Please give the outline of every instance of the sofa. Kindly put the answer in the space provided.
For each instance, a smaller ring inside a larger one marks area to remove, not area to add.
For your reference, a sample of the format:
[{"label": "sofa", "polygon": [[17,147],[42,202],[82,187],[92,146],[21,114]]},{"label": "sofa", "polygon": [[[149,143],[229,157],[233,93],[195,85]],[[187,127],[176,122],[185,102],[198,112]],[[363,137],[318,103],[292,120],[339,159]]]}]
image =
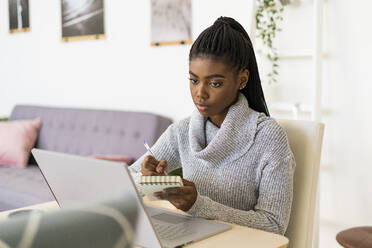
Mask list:
[{"label": "sofa", "polygon": [[[37,118],[41,119],[41,125],[35,145],[36,148],[85,156],[124,155],[129,158],[137,159],[146,151],[143,145],[143,140],[146,140],[149,145],[153,145],[160,136],[172,122],[170,118],[150,113],[113,110],[89,109],[23,105],[16,105],[13,109],[8,121],[21,120],[29,120]],[[31,154],[28,167],[22,168],[17,168],[13,166],[4,165],[0,165],[0,211],[17,208],[49,201],[54,199]]]}]

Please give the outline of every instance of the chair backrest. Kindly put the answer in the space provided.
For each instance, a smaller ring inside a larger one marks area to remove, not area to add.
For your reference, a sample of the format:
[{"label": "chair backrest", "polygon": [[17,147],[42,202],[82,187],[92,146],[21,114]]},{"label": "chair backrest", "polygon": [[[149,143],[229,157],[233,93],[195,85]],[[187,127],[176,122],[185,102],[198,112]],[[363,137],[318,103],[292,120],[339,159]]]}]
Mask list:
[{"label": "chair backrest", "polygon": [[289,239],[289,247],[312,248],[313,232],[314,218],[316,198],[321,152],[324,129],[324,124],[311,121],[287,120],[277,120],[280,125],[285,129],[288,137],[290,146],[295,158],[296,164],[294,179],[293,200],[289,225],[285,234]]}]

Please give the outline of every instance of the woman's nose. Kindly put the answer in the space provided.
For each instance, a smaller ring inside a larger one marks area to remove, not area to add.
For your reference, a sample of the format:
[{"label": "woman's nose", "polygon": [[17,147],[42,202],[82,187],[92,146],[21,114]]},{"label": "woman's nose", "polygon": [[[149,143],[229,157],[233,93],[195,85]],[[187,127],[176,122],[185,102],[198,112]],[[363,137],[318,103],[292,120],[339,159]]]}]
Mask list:
[{"label": "woman's nose", "polygon": [[208,97],[207,87],[202,83],[199,83],[197,86],[196,93],[196,97],[200,99],[207,99]]}]

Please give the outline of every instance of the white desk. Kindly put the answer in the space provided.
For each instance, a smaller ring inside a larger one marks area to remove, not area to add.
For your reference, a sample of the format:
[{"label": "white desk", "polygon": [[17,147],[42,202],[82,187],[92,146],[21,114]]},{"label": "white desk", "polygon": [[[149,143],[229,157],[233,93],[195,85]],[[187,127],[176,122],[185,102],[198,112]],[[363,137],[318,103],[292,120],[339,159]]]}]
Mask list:
[{"label": "white desk", "polygon": [[[287,238],[283,236],[259,230],[242,226],[237,225],[233,225],[232,229],[205,239],[186,246],[184,247],[191,248],[205,248],[232,247],[236,248],[245,247],[276,248],[286,248],[289,242]],[[0,222],[7,218],[8,214],[14,211],[25,209],[35,209],[48,210],[52,211],[54,210],[58,210],[58,204],[55,201],[49,202],[31,206],[8,211],[0,212]],[[149,201],[145,199],[143,200],[148,204],[157,207],[167,208],[168,209],[178,211],[176,208],[167,201]]]}]

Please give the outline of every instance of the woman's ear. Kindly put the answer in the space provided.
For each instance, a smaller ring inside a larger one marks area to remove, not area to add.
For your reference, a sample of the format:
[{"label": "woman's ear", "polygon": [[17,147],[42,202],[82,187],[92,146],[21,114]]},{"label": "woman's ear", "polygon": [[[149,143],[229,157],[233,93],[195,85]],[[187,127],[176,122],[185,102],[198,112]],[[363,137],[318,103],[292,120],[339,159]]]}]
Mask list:
[{"label": "woman's ear", "polygon": [[242,90],[246,85],[248,81],[249,77],[249,73],[248,69],[245,69],[240,72],[238,81],[239,83],[239,89]]}]

